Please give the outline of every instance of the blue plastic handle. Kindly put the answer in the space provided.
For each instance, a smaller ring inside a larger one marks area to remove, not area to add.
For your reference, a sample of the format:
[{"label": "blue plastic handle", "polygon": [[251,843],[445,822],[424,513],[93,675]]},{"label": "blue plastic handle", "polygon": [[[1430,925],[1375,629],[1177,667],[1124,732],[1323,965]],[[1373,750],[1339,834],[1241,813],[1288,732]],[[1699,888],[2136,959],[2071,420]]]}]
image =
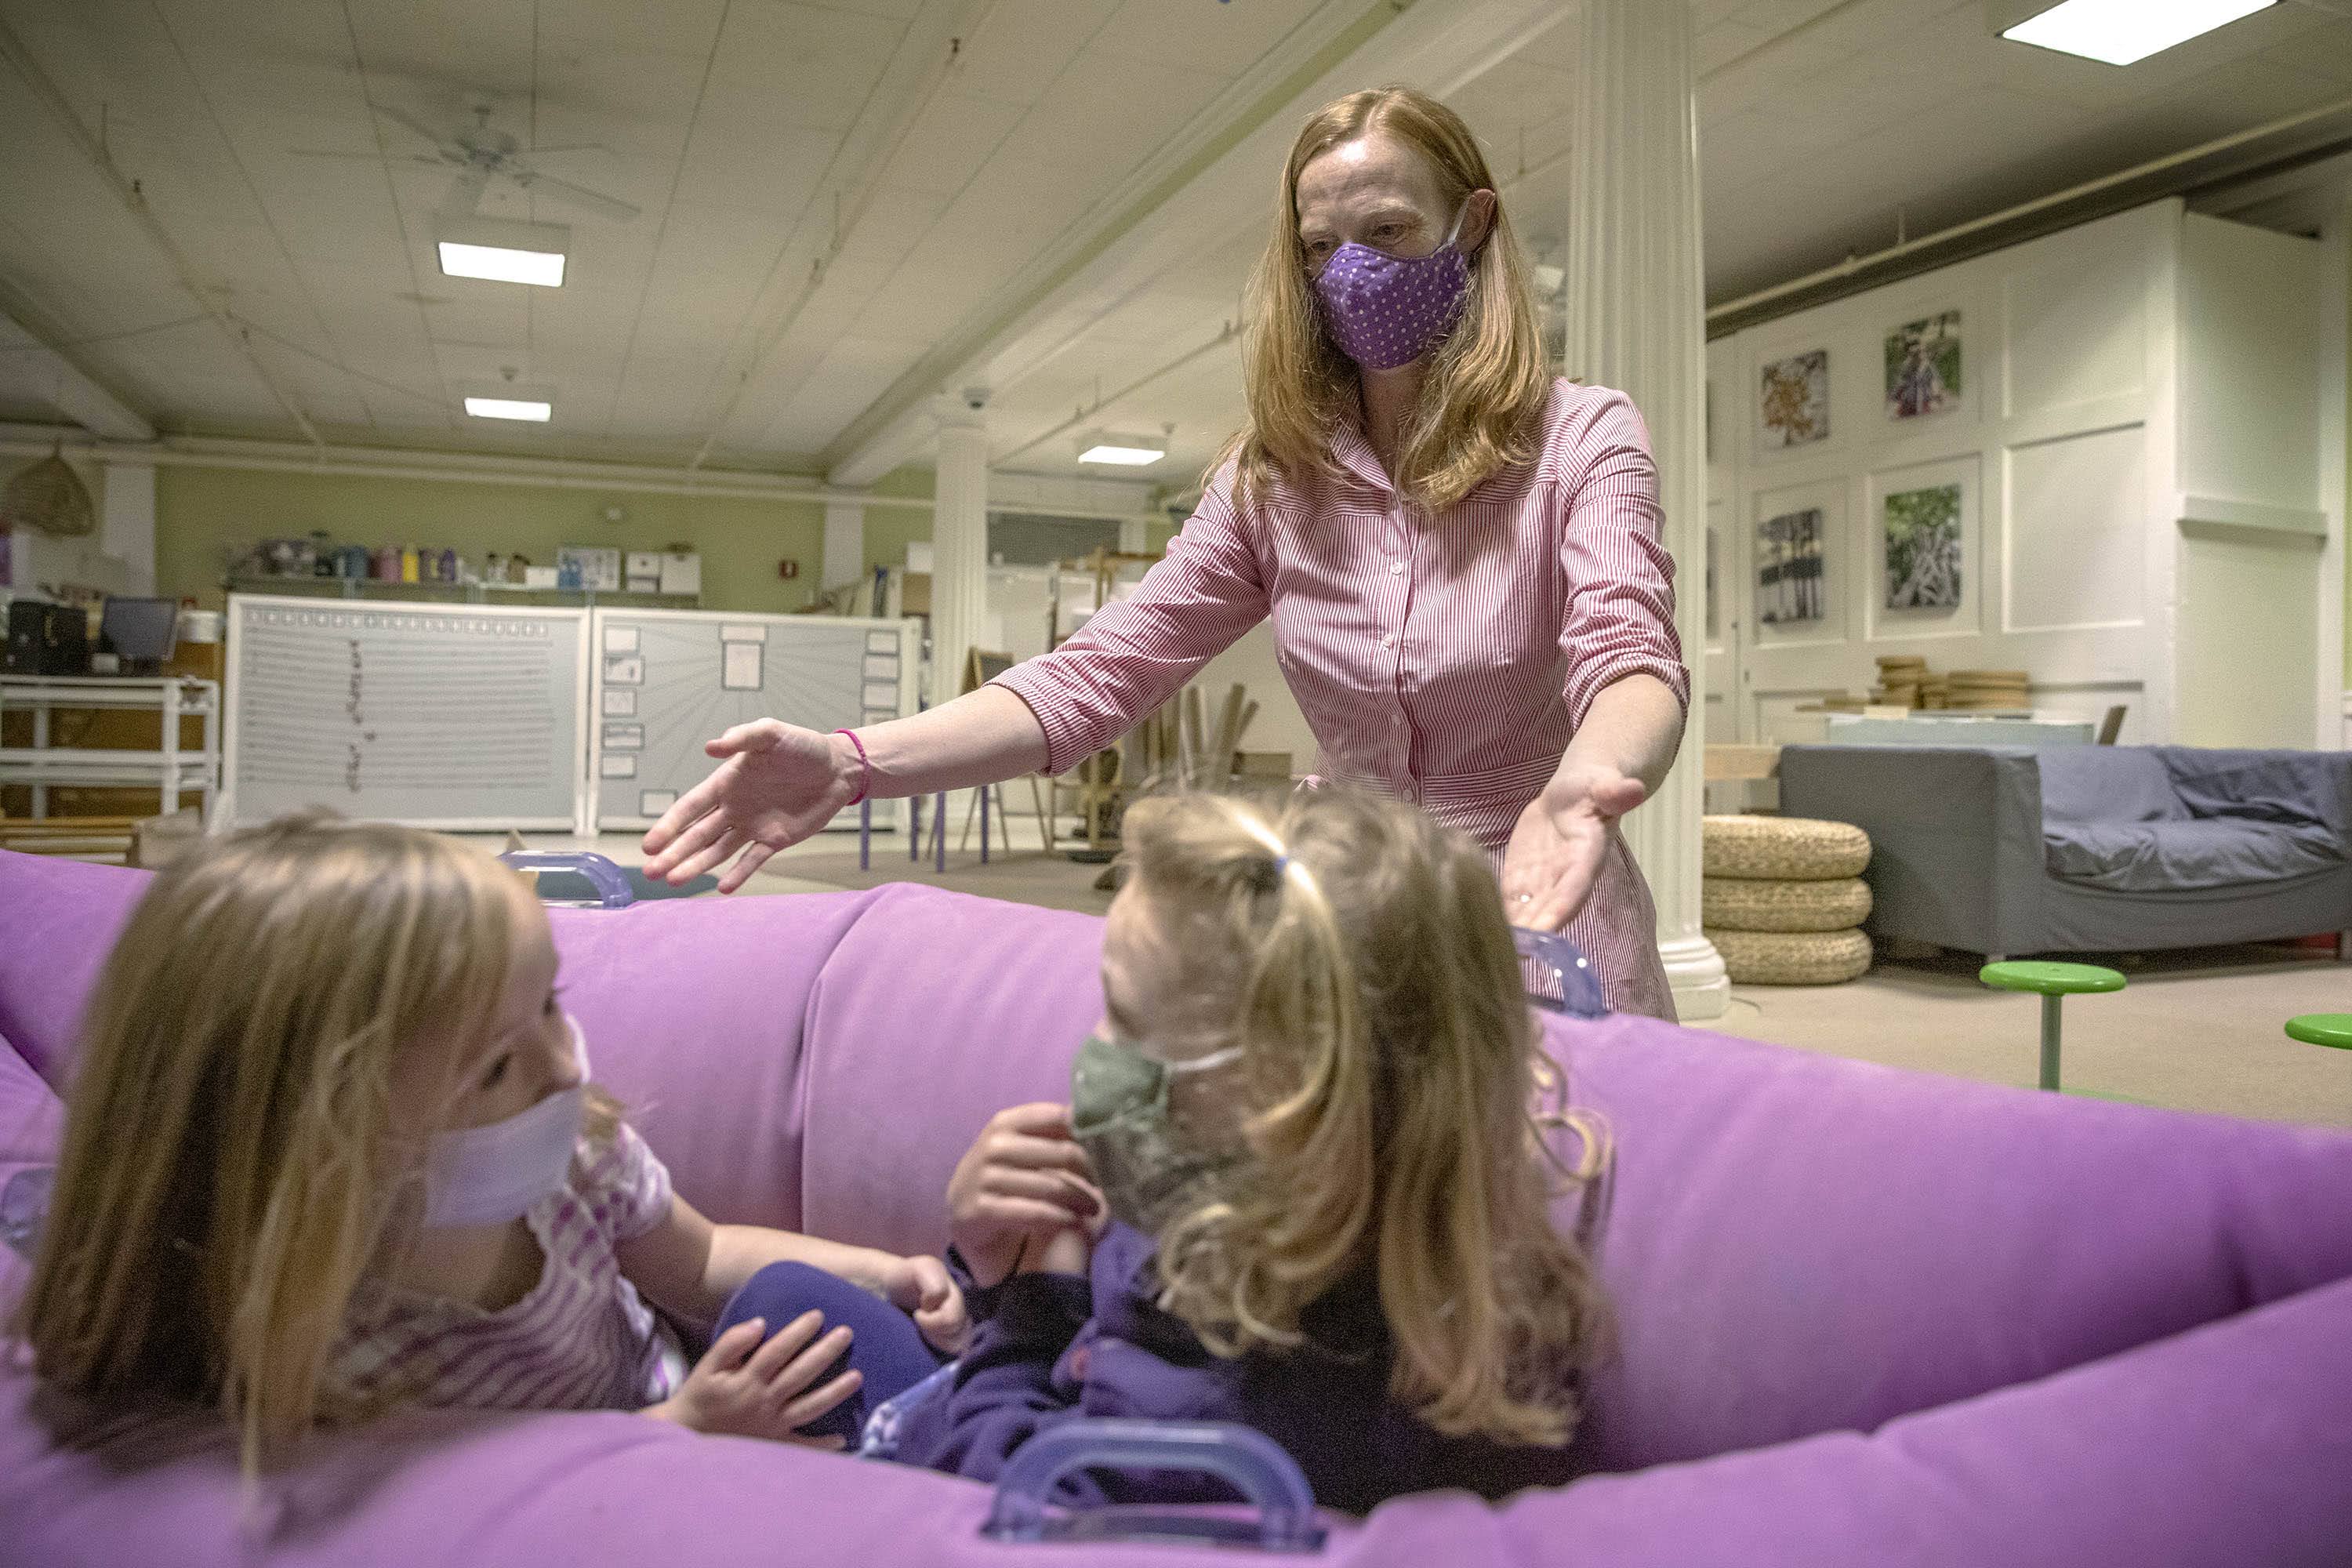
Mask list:
[{"label": "blue plastic handle", "polygon": [[1559,989],[1559,998],[1530,991],[1530,998],[1538,1006],[1580,1018],[1600,1018],[1610,1012],[1587,957],[1570,941],[1558,934],[1515,927],[1511,931],[1518,954],[1541,965]]},{"label": "blue plastic handle", "polygon": [[593,900],[548,900],[562,907],[619,909],[632,904],[635,895],[625,872],[612,859],[593,852],[516,850],[501,854],[498,858],[514,868],[574,873],[587,879],[599,896]]},{"label": "blue plastic handle", "polygon": [[[1319,1550],[1325,1533],[1316,1521],[1312,1491],[1294,1458],[1261,1432],[1234,1425],[1087,1418],[1048,1428],[1024,1443],[1003,1471],[983,1535],[1019,1542],[1076,1538],[1093,1541],[1181,1536],[1252,1545],[1267,1552],[1307,1552]],[[1059,1482],[1076,1471],[1099,1468],[1146,1468],[1210,1474],[1232,1485],[1259,1513],[1255,1524],[1236,1531],[1230,1521],[1114,1509],[1092,1510],[1061,1521],[1049,1517],[1046,1506]]]},{"label": "blue plastic handle", "polygon": [[36,1165],[16,1171],[0,1191],[0,1239],[29,1261],[36,1256],[54,1185],[56,1167]]}]

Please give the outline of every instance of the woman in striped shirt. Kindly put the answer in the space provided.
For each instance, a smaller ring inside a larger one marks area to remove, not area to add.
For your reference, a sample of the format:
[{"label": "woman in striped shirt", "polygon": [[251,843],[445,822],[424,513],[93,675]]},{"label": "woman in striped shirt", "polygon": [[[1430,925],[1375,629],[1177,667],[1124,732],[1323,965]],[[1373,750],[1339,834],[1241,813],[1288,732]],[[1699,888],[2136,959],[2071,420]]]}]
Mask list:
[{"label": "woman in striped shirt", "polygon": [[1616,827],[1671,767],[1680,739],[1689,682],[1673,623],[1673,563],[1661,544],[1657,479],[1642,419],[1623,395],[1553,379],[1544,363],[1525,263],[1470,130],[1449,109],[1410,89],[1381,89],[1340,99],[1312,116],[1287,158],[1272,238],[1255,275],[1244,359],[1249,422],[1209,478],[1199,508],[1131,598],[1107,607],[1063,647],[922,716],[827,736],[768,720],[731,730],[707,748],[723,763],[646,837],[649,872],[680,880],[736,857],[720,885],[732,891],[769,856],[866,795],[906,796],[1070,766],[1122,734],[1260,619],[1271,617],[1284,674],[1319,743],[1319,774],[1416,802],[1496,858],[1507,909],[1517,924],[1565,931],[1591,956],[1613,1007],[1672,1017],[1648,890]]}]

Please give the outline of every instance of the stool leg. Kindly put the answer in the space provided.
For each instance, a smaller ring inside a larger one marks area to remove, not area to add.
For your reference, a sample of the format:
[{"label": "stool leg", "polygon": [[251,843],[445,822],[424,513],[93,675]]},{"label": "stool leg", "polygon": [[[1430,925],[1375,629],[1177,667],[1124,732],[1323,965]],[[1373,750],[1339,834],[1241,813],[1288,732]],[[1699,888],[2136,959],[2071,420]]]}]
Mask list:
[{"label": "stool leg", "polygon": [[2040,1078],[2039,1087],[2044,1090],[2057,1090],[2060,1087],[2060,1068],[2061,1056],[2060,1015],[2062,997],[2054,993],[2042,995]]}]

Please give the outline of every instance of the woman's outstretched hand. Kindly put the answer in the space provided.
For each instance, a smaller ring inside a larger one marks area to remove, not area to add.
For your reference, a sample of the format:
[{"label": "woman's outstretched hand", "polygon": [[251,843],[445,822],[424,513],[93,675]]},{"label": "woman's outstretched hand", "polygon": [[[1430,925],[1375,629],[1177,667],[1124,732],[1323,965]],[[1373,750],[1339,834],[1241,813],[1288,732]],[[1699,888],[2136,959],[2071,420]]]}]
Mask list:
[{"label": "woman's outstretched hand", "polygon": [[1599,875],[1614,822],[1646,798],[1646,787],[1638,780],[1605,764],[1564,771],[1522,812],[1506,849],[1501,878],[1507,916],[1514,925],[1544,931],[1561,931],[1582,908]]},{"label": "woman's outstretched hand", "polygon": [[854,764],[845,768],[831,737],[771,719],[736,726],[705,745],[706,753],[722,762],[703,782],[679,798],[644,837],[645,874],[679,885],[735,856],[734,862],[720,878],[719,891],[732,893],[772,854],[814,833],[856,796],[857,773]]}]

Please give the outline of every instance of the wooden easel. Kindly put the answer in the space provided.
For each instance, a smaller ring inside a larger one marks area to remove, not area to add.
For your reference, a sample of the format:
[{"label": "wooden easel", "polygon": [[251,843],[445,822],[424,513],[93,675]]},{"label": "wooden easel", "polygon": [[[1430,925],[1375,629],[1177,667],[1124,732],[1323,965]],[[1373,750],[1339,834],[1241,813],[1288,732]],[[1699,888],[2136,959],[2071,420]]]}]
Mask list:
[{"label": "wooden easel", "polygon": [[[975,814],[981,816],[982,826],[982,864],[987,860],[986,799],[992,791],[998,822],[1004,825],[1009,853],[1010,817],[1000,782],[976,790],[969,805],[956,850],[961,854],[969,844]],[[963,693],[972,692],[1012,668],[1016,661],[1009,654],[976,648],[968,648],[960,689]],[[1053,844],[1054,823],[1036,773],[1027,774],[1043,848],[1050,853]]]}]

